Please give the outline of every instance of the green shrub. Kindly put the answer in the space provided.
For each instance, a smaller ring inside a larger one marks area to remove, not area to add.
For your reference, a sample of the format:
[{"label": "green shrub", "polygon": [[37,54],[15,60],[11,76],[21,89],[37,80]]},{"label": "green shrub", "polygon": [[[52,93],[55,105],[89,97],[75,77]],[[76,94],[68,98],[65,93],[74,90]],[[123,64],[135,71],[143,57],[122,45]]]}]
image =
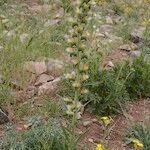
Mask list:
[{"label": "green shrub", "polygon": [[[126,85],[127,90],[130,96],[130,98],[147,97],[149,97],[150,95],[150,64],[149,64],[144,61],[143,60],[142,56],[141,58],[135,60],[132,65],[130,69],[133,69],[134,72],[131,75],[127,80]],[[127,73],[127,70],[126,71]]]},{"label": "green shrub", "polygon": [[34,116],[27,121],[32,124],[33,124],[32,128],[29,130],[24,131],[20,132],[16,132],[14,128],[15,127],[10,124],[9,123],[6,127],[6,136],[1,139],[0,140],[0,149],[3,150],[77,150],[78,143],[79,143],[82,138],[84,134],[80,136],[73,136],[73,132],[70,127],[66,128],[64,128],[61,126],[60,119],[59,121],[53,118],[50,118],[50,120],[47,125],[43,125],[43,123],[41,124],[40,118],[37,118]]},{"label": "green shrub", "polygon": [[150,128],[147,127],[143,125],[137,125],[133,127],[129,130],[128,136],[127,134],[126,139],[126,143],[129,144],[131,143],[133,139],[137,139],[142,142],[144,146],[143,150],[149,150],[150,148]]},{"label": "green shrub", "polygon": [[8,2],[8,0],[1,0],[0,2],[0,6],[1,6]]},{"label": "green shrub", "polygon": [[90,80],[88,84],[88,85],[90,89],[90,93],[86,99],[87,100],[91,101],[92,105],[93,105],[96,112],[96,113],[105,114],[109,114],[118,112],[125,103],[130,100],[141,97],[149,97],[150,95],[150,65],[144,61],[143,56],[139,58],[134,60],[132,64],[128,61],[126,61],[117,65],[111,70],[101,70],[98,74],[98,70],[96,73],[95,69],[91,69],[89,75],[90,73]]},{"label": "green shrub", "polygon": [[96,113],[105,114],[110,115],[108,114],[119,112],[121,109],[120,105],[124,104],[129,98],[128,94],[126,90],[125,83],[125,79],[120,79],[120,73],[123,71],[119,70],[116,73],[114,70],[106,71],[107,70],[103,71],[96,75],[99,77],[94,81],[94,83],[89,84],[91,93],[90,92],[89,98],[91,101],[95,109]]}]

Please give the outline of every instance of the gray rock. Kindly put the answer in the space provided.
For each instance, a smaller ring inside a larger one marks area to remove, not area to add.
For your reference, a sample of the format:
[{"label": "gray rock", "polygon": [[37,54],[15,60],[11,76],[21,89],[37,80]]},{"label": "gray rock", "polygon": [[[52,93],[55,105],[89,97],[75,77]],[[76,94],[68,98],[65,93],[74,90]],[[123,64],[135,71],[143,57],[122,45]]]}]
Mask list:
[{"label": "gray rock", "polygon": [[26,62],[24,66],[25,70],[26,70],[31,73],[33,73],[37,75],[39,75],[46,72],[47,68],[46,67],[45,61],[36,62],[32,61],[28,61],[30,62]]},{"label": "gray rock", "polygon": [[4,111],[3,112],[1,108],[0,111],[0,126],[1,124],[5,124],[5,123],[9,122],[9,119],[7,115]]},{"label": "gray rock", "polygon": [[53,94],[57,91],[58,83],[61,79],[62,78],[57,78],[51,82],[48,82],[40,86],[38,90],[38,95],[41,96],[39,95],[49,94]]},{"label": "gray rock", "polygon": [[131,51],[129,54],[131,57],[136,58],[141,56],[141,51],[137,50],[135,51]]},{"label": "gray rock", "polygon": [[138,46],[136,44],[132,43],[130,44],[125,44],[120,46],[119,48],[120,50],[124,50],[128,52],[130,52],[130,51],[138,49]]},{"label": "gray rock", "polygon": [[52,76],[54,77],[58,77],[62,75],[64,67],[64,63],[62,61],[53,59],[51,59],[47,61],[47,73]]},{"label": "gray rock", "polygon": [[105,33],[103,34],[108,33],[112,33],[113,31],[113,26],[111,25],[105,24],[107,25],[101,25],[100,29],[100,33]]},{"label": "gray rock", "polygon": [[42,85],[43,84],[47,82],[53,81],[54,79],[54,77],[46,74],[41,74],[37,79],[35,85],[36,86]]},{"label": "gray rock", "polygon": [[93,122],[91,121],[84,121],[83,124],[83,126],[87,127],[88,126]]},{"label": "gray rock", "polygon": [[134,30],[131,34],[131,39],[130,40],[134,43],[140,43],[144,41],[144,34],[143,36],[145,29],[144,27],[139,27],[141,28],[135,29]]}]

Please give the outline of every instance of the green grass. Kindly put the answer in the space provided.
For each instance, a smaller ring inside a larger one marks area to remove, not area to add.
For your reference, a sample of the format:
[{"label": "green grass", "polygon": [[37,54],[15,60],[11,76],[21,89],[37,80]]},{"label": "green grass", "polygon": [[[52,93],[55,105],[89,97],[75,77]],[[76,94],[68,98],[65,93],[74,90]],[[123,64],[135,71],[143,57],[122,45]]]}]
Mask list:
[{"label": "green grass", "polygon": [[[21,150],[36,149],[45,150],[54,149],[69,150],[70,140],[74,141],[72,150],[77,148],[78,138],[74,139],[70,130],[64,130],[58,126],[58,131],[54,132],[57,127],[52,128],[49,126],[41,125],[37,116],[46,117],[53,117],[58,121],[59,117],[64,117],[64,109],[58,98],[52,98],[50,97],[42,99],[43,105],[31,109],[33,99],[23,99],[23,102],[17,103],[17,99],[13,97],[11,84],[10,83],[11,79],[18,79],[24,89],[29,85],[30,75],[24,71],[23,66],[26,61],[35,60],[45,60],[45,58],[61,58],[64,54],[64,50],[68,45],[65,37],[70,29],[70,25],[67,20],[66,16],[75,14],[71,0],[61,0],[61,4],[65,14],[58,24],[46,26],[45,24],[52,21],[58,10],[51,10],[46,14],[32,14],[26,6],[10,0],[0,0],[0,14],[5,16],[5,19],[9,19],[7,23],[2,23],[4,20],[3,16],[0,17],[0,46],[2,46],[4,50],[0,51],[0,76],[1,74],[5,77],[2,82],[0,80],[0,107],[5,108],[11,104],[16,116],[22,118],[27,118],[27,122],[32,122],[36,127],[28,131],[19,134],[12,130],[1,140],[2,146],[0,143],[2,149]],[[118,46],[116,43],[108,43],[109,39],[107,36],[103,38],[95,37],[93,33],[87,40],[88,49],[86,50],[86,54],[89,58],[87,60],[90,64],[89,74],[90,78],[84,86],[90,88],[90,92],[87,96],[82,95],[78,98],[84,103],[88,102],[89,106],[94,108],[94,110],[97,114],[106,115],[116,114],[121,112],[122,108],[128,101],[132,101],[141,98],[150,97],[150,80],[149,45],[150,31],[149,26],[144,34],[144,42],[138,47],[142,52],[142,56],[139,58],[134,60],[132,64],[128,61],[124,62],[120,62],[111,70],[102,70],[101,64],[106,55]],[[87,30],[90,33],[96,32],[95,30],[99,28],[102,24],[106,24],[106,16],[114,16],[121,17],[123,21],[112,25],[115,29],[113,34],[123,38],[123,42],[128,43],[133,29],[137,28],[142,25],[142,22],[149,17],[147,6],[145,3],[139,4],[137,0],[136,4],[129,0],[124,1],[116,0],[108,0],[106,5],[98,5],[91,11],[96,13],[92,16],[92,19],[87,26]],[[137,138],[143,142],[145,146],[145,150],[149,150],[149,129],[140,126],[133,128],[131,138]],[[63,86],[60,86],[60,95],[67,96],[73,96],[73,90],[70,82],[63,81]],[[126,14],[124,8],[124,3],[129,4],[133,9],[131,14]],[[25,33],[29,34],[26,42],[24,44],[20,40],[20,36]],[[54,5],[56,1],[40,0],[40,4]],[[7,32],[15,34],[12,37],[7,35]],[[71,68],[67,67],[64,69],[68,70]],[[145,62],[145,53],[147,58]],[[95,16],[99,14],[99,18]],[[96,29],[92,26],[97,26]]]},{"label": "green grass", "polygon": [[150,139],[150,128],[143,125],[136,125],[132,127],[129,131],[128,135],[127,136],[127,140],[126,138],[127,143],[131,143],[129,142],[133,140],[131,139],[136,139],[140,140],[143,144],[144,146],[143,150],[149,150],[150,148],[150,141],[149,143]]}]

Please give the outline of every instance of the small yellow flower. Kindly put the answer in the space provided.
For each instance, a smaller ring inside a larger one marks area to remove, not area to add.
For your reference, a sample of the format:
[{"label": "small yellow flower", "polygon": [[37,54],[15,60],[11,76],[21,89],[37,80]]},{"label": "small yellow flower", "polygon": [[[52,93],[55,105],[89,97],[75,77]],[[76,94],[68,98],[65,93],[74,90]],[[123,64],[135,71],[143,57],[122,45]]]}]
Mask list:
[{"label": "small yellow flower", "polygon": [[135,145],[133,146],[136,147],[143,148],[144,146],[142,142],[137,139],[136,139],[131,142]]},{"label": "small yellow flower", "polygon": [[101,144],[97,144],[96,149],[97,150],[104,150],[104,146]]},{"label": "small yellow flower", "polygon": [[105,125],[106,126],[110,124],[113,120],[111,116],[103,116],[105,117],[101,117],[101,119]]}]

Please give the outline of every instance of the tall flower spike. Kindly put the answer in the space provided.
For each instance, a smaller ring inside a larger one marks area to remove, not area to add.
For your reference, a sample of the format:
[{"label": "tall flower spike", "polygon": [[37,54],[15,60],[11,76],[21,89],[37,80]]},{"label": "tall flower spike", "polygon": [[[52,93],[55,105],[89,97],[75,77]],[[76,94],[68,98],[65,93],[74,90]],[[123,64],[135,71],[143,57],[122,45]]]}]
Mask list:
[{"label": "tall flower spike", "polygon": [[75,19],[70,19],[71,26],[72,28],[70,31],[70,37],[68,40],[69,47],[65,50],[69,53],[72,64],[72,67],[75,73],[76,74],[68,73],[65,76],[68,81],[69,79],[69,81],[73,88],[74,92],[74,97],[70,99],[70,98],[63,99],[67,106],[67,114],[72,115],[74,114],[75,112],[78,119],[80,115],[81,116],[80,110],[82,105],[80,101],[81,95],[83,96],[83,94],[87,94],[89,91],[84,85],[83,83],[85,83],[89,77],[88,73],[89,65],[88,65],[86,60],[87,58],[87,56],[85,52],[86,47],[86,43],[88,36],[87,37],[87,32],[85,31],[88,18],[88,13],[91,7],[91,0],[78,0],[78,7],[76,10],[76,17],[73,18]]}]

